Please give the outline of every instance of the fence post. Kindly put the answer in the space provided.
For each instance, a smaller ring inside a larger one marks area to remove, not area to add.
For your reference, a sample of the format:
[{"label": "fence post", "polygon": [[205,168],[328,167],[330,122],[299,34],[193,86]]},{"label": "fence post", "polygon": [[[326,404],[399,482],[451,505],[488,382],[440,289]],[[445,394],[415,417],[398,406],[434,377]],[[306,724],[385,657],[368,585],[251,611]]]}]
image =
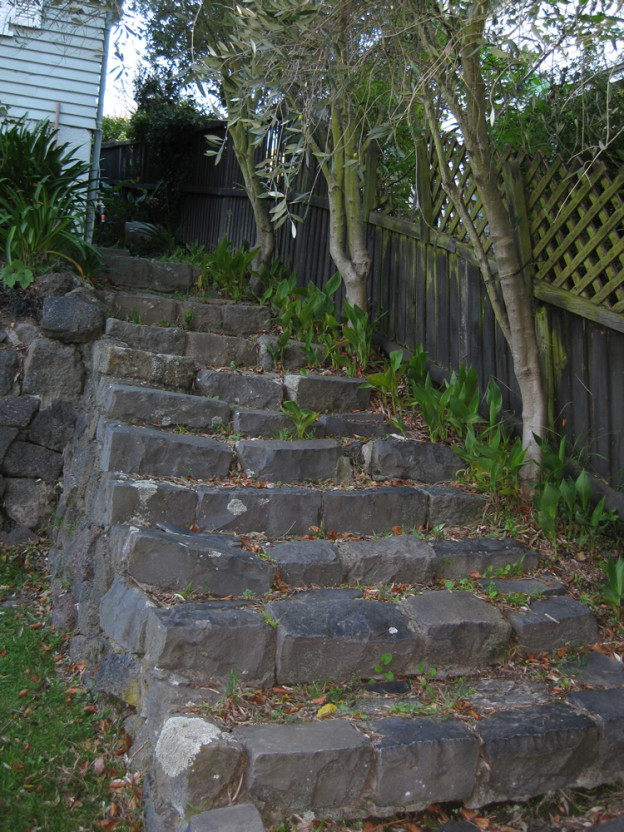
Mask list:
[{"label": "fence post", "polygon": [[423,243],[427,243],[430,238],[430,231],[433,222],[431,192],[431,175],[427,142],[424,138],[420,138],[416,145],[416,187],[419,212],[420,238]]}]

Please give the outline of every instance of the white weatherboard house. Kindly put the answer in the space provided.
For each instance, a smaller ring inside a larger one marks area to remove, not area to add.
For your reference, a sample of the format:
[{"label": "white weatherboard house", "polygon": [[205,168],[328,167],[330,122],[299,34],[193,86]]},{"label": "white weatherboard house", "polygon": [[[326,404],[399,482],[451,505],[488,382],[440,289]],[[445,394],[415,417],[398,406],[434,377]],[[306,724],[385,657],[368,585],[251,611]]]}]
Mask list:
[{"label": "white weatherboard house", "polygon": [[104,0],[72,3],[65,0],[0,0],[0,105],[8,106],[9,117],[25,116],[32,121],[47,119],[58,128],[60,141],[76,148],[76,157],[88,162],[92,157],[92,141],[101,125],[101,102],[103,98],[103,82],[109,29],[115,17],[113,4]]}]

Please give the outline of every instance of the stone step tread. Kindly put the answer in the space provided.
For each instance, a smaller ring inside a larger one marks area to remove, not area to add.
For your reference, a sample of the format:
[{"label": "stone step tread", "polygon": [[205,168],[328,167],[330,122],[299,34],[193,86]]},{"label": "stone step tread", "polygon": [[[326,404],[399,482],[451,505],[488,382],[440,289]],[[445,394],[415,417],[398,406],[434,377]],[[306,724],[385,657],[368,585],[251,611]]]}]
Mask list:
[{"label": "stone step tread", "polygon": [[[513,631],[526,653],[545,649],[530,640],[548,639],[548,650],[569,645],[582,646],[594,643],[598,635],[597,622],[589,609],[567,595],[535,602],[505,618],[497,606],[466,591],[428,590],[387,602],[365,599],[358,589],[309,590],[266,603],[244,600],[187,601],[168,607],[157,606],[154,600],[129,579],[117,576],[100,603],[100,625],[104,633],[125,650],[145,659],[145,667],[171,673],[193,684],[226,684],[233,670],[244,686],[270,687],[275,684],[305,684],[317,681],[344,683],[357,678],[378,678],[385,669],[397,675],[415,676],[433,667],[439,677],[474,674],[504,660]],[[380,658],[391,656],[384,668],[380,668]]]},{"label": "stone step tread", "polygon": [[102,292],[101,296],[107,308],[115,318],[124,321],[150,326],[167,325],[198,332],[222,332],[226,334],[242,336],[253,335],[268,328],[270,321],[270,312],[267,307],[258,304],[238,303],[217,299],[201,300],[193,300],[192,297],[181,299],[145,292],[117,291],[119,292]]},{"label": "stone step tread", "polygon": [[[257,553],[244,548],[240,536],[191,532],[170,525],[158,528],[119,525],[112,528],[110,536],[110,555],[116,571],[125,573],[140,583],[171,592],[207,592],[219,596],[243,596],[247,591],[260,596],[271,590],[278,570],[281,584],[291,587],[338,587],[346,584],[379,585],[399,584],[412,585],[428,585],[437,580],[460,580],[476,574],[491,574],[511,568],[533,570],[539,566],[538,555],[515,541],[486,538],[471,538],[455,541],[424,540],[415,535],[401,534],[372,540],[340,539],[335,541],[318,539],[256,542]],[[542,596],[564,592],[558,583],[532,580],[525,587],[527,596],[538,589]],[[514,579],[510,590],[501,585],[497,593],[521,592],[520,579]],[[498,586],[508,582],[498,578],[482,581],[485,592],[492,582]]]},{"label": "stone step tread", "polygon": [[[338,719],[301,724],[247,725],[226,733],[208,719],[195,715],[173,715],[164,722],[155,744],[155,778],[160,791],[170,791],[174,782],[189,804],[222,806],[216,785],[207,774],[219,767],[227,783],[218,783],[224,794],[239,787],[239,802],[256,805],[268,825],[293,813],[311,812],[326,817],[386,816],[394,811],[420,811],[435,803],[460,803],[472,809],[497,801],[524,800],[562,787],[590,788],[598,783],[615,782],[624,772],[621,737],[624,732],[624,699],[615,691],[583,691],[571,695],[563,702],[503,710],[470,725],[454,716],[444,720],[430,717],[391,717],[362,721]],[[179,745],[186,743],[197,749],[201,762],[193,755],[180,764]]]},{"label": "stone step tread", "polygon": [[377,535],[387,534],[399,527],[403,530],[446,526],[469,525],[482,517],[485,502],[483,497],[453,487],[409,485],[356,488],[327,488],[258,483],[256,487],[233,484],[229,487],[201,483],[183,484],[153,479],[143,479],[114,472],[105,472],[100,481],[95,510],[101,524],[128,523],[152,525],[162,522],[206,532],[243,533],[262,532],[271,537],[309,534],[312,527],[329,532]]}]

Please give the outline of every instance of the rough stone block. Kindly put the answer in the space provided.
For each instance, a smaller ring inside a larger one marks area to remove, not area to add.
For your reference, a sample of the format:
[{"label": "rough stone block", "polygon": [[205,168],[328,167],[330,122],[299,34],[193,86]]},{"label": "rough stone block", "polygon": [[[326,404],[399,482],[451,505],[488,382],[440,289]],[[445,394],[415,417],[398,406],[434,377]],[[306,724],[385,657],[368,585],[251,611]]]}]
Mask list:
[{"label": "rough stone block", "polygon": [[497,712],[477,724],[477,731],[482,740],[482,751],[486,765],[482,765],[474,793],[466,803],[470,806],[480,806],[496,801],[525,800],[536,795],[574,785],[580,774],[594,756],[598,737],[597,727],[587,716],[577,713],[568,706],[559,703]]},{"label": "rough stone block", "polygon": [[171,591],[186,590],[208,592],[217,596],[242,595],[246,589],[260,596],[270,590],[275,574],[275,567],[248,551],[242,550],[240,542],[225,535],[177,534],[156,529],[117,527],[111,538],[111,554],[120,568],[126,569],[129,575],[139,582]]},{"label": "rough stone block", "polygon": [[213,682],[228,685],[232,669],[238,674],[241,684],[253,686],[265,686],[274,684],[275,632],[260,613],[230,601],[210,601],[180,604],[169,609],[157,609],[151,614],[146,637],[148,661],[162,669],[174,671],[197,683]]},{"label": "rough stone block", "polygon": [[224,442],[200,436],[171,434],[161,430],[108,423],[105,428],[100,465],[103,470],[116,470],[134,474],[150,474],[155,476],[204,478],[223,477],[227,476],[234,454]]},{"label": "rough stone block", "polygon": [[134,657],[126,653],[110,653],[98,659],[96,669],[90,679],[90,683],[94,690],[105,693],[122,701],[132,707],[139,708],[141,703],[141,673],[140,662]]},{"label": "rough stone block", "polygon": [[583,711],[599,725],[599,742],[591,763],[581,775],[579,784],[584,788],[593,788],[600,785],[624,780],[624,696],[621,688],[606,690],[584,690],[573,692],[566,701]]},{"label": "rough stone block", "polygon": [[248,409],[246,410],[235,410],[232,415],[232,429],[234,433],[246,436],[262,436],[266,437],[277,436],[284,430],[291,430],[293,426],[292,420],[284,413],[280,411],[271,411],[256,409]]},{"label": "rough stone block", "polygon": [[16,427],[12,427],[0,426],[0,461],[3,460],[12,443],[16,438],[19,432]]},{"label": "rough stone block", "polygon": [[268,328],[271,317],[268,307],[250,304],[242,304],[227,303],[222,306],[223,330],[237,336],[242,336],[254,334]]},{"label": "rough stone block", "polygon": [[168,292],[172,293],[181,290],[183,291],[192,288],[194,283],[193,272],[193,268],[190,264],[166,262],[157,260],[149,260],[150,272],[150,283],[148,287],[157,291]]},{"label": "rough stone block", "polygon": [[230,489],[198,487],[199,503],[197,522],[200,531],[220,531],[241,533],[253,531],[264,531],[267,535],[276,537],[288,534],[301,535],[309,533],[310,526],[319,524],[321,494],[310,489],[290,487],[273,488],[275,489],[246,487]]},{"label": "rough stone block", "polygon": [[222,327],[223,321],[223,304],[215,303],[204,303],[188,301],[177,301],[176,318],[177,325],[189,330],[203,332],[219,331]]},{"label": "rough stone block", "polygon": [[457,719],[441,722],[425,718],[389,718],[374,720],[370,725],[375,737],[373,744],[376,762],[373,792],[375,806],[390,811],[399,807],[414,810],[426,808],[433,803],[461,801],[469,797],[474,789],[479,753],[479,740]]},{"label": "rough stone block", "polygon": [[267,552],[278,568],[281,581],[292,586],[316,585],[321,586],[337,586],[346,581],[346,575],[335,546],[324,540],[302,540],[283,543],[267,548]]},{"label": "rough stone block", "polygon": [[256,342],[258,351],[258,366],[265,369],[270,370],[274,368],[278,359],[282,369],[296,370],[314,363],[322,364],[325,357],[325,349],[320,345],[311,345],[311,352],[307,351],[304,343],[290,340],[280,356],[278,352],[278,340],[276,336],[265,334],[259,336]]},{"label": "rough stone block", "polygon": [[428,583],[434,576],[434,550],[428,543],[410,535],[401,535],[366,541],[356,541],[346,540],[338,541],[337,547],[346,569],[348,583],[359,581],[367,584],[396,582],[410,584]]},{"label": "rough stone block", "polygon": [[38,338],[31,344],[24,365],[24,378],[22,388],[23,393],[40,396],[45,401],[76,398],[82,393],[85,375],[85,370],[77,349],[69,345],[63,345],[48,339]]},{"label": "rough stone block", "polygon": [[434,541],[432,545],[436,556],[436,571],[439,576],[450,579],[458,579],[477,571],[483,574],[489,569],[494,572],[512,564],[519,564],[523,570],[532,570],[538,567],[539,561],[537,553],[514,541],[485,538],[466,538],[458,541]]},{"label": "rough stone block", "polygon": [[258,810],[251,804],[240,804],[201,813],[190,818],[188,822],[181,828],[180,832],[264,832],[265,828]]},{"label": "rough stone block", "polygon": [[379,602],[338,598],[334,600],[317,599],[313,592],[310,597],[304,598],[299,602],[278,601],[267,604],[267,611],[277,622],[277,681],[282,684],[295,684],[321,680],[345,682],[355,677],[371,678],[375,676],[375,667],[384,653],[392,653],[393,661],[390,669],[402,672],[412,653],[415,645],[405,616],[397,606]]},{"label": "rough stone block", "polygon": [[594,651],[573,659],[564,664],[562,670],[563,674],[573,676],[584,684],[609,688],[624,688],[624,666],[622,662],[598,652]]},{"label": "rough stone block", "polygon": [[156,607],[138,587],[117,575],[111,587],[101,599],[99,610],[99,617],[101,629],[121,647],[136,655],[142,655],[145,651],[145,633],[151,610]]},{"label": "rough stone block", "polygon": [[394,526],[410,529],[419,527],[425,523],[427,502],[427,495],[422,489],[406,486],[397,488],[383,487],[374,489],[347,491],[336,490],[323,493],[323,524],[325,529],[341,532],[349,532],[362,535],[381,534],[391,531]]},{"label": "rough stone block", "polygon": [[44,297],[41,321],[41,328],[46,336],[65,343],[83,343],[94,340],[103,332],[105,323],[105,315],[102,307],[94,296],[79,289],[60,297]]},{"label": "rough stone block", "polygon": [[386,439],[377,439],[365,445],[362,449],[365,470],[375,479],[410,479],[422,482],[431,483],[455,479],[457,470],[462,466],[459,458],[448,446],[424,441],[408,440],[401,437],[390,437]]},{"label": "rough stone block", "polygon": [[186,335],[186,341],[185,354],[201,364],[219,367],[254,367],[257,362],[257,351],[254,342],[248,339],[208,332],[198,332],[188,331]]},{"label": "rough stone block", "polygon": [[326,435],[339,437],[346,436],[377,437],[384,437],[394,432],[395,428],[390,424],[385,422],[380,414],[370,412],[358,413],[328,414],[320,416],[319,423]]},{"label": "rough stone block", "polygon": [[103,260],[102,269],[94,275],[97,280],[109,281],[114,284],[128,287],[141,289],[152,288],[149,261],[145,259],[130,257],[110,251],[106,253]]},{"label": "rough stone block", "polygon": [[428,496],[428,507],[427,524],[430,529],[442,524],[449,526],[460,525],[469,525],[481,518],[486,507],[486,499],[484,495],[465,492],[458,489],[433,486],[425,488]]},{"label": "rough stone block", "polygon": [[260,376],[249,374],[212,370],[202,370],[197,374],[196,385],[197,389],[201,394],[219,398],[233,406],[272,410],[279,410],[282,400],[282,386],[277,376],[271,376],[267,374]]},{"label": "rough stone block", "polygon": [[[242,747],[229,734],[224,732],[208,721],[196,716],[170,716],[163,725],[154,750],[155,780],[159,798],[172,804],[180,817],[184,816],[190,806],[197,807],[219,805],[227,802],[227,789],[239,773],[242,762]],[[221,827],[200,826],[188,827],[199,832],[204,829],[218,828],[221,832]],[[239,827],[240,832],[246,827]]]},{"label": "rough stone block", "polygon": [[408,598],[398,604],[404,610],[417,643],[412,666],[407,672],[416,674],[419,664],[435,669],[440,674],[468,674],[501,660],[507,647],[511,628],[496,608],[466,592],[433,591]]},{"label": "rough stone block", "polygon": [[582,604],[566,596],[562,596],[532,603],[528,611],[521,610],[509,612],[508,618],[517,637],[519,645],[527,652],[551,651],[566,645],[580,646],[593,643],[598,640],[598,626],[595,618],[589,609]]},{"label": "rough stone block", "polygon": [[0,399],[0,425],[11,427],[24,428],[28,426],[32,418],[38,409],[40,404],[39,398],[32,396],[13,396],[7,395]]},{"label": "rough stone block", "polygon": [[369,743],[354,726],[343,720],[308,724],[297,724],[244,726],[234,730],[233,735],[245,748],[248,759],[246,782],[247,793],[257,802],[261,800],[269,814],[273,810],[283,816],[308,810],[319,812],[335,809],[355,803],[362,792],[372,764],[372,755]]},{"label": "rough stone block", "polygon": [[162,355],[99,341],[95,346],[93,353],[93,370],[98,373],[123,378],[139,379],[153,385],[190,390],[195,374],[195,365],[192,359],[182,356]]},{"label": "rough stone block", "polygon": [[362,380],[332,376],[310,375],[287,375],[284,380],[285,392],[285,398],[296,402],[299,407],[321,412],[339,412],[364,410],[368,407],[370,399],[370,389],[362,388]]},{"label": "rough stone block", "polygon": [[228,404],[220,400],[180,393],[106,382],[99,391],[98,398],[104,411],[111,419],[131,423],[144,422],[165,426],[183,425],[208,431],[212,430],[229,421],[230,409]]},{"label": "rough stone block", "polygon": [[333,440],[271,440],[253,439],[237,441],[236,447],[239,463],[247,475],[274,482],[296,482],[308,479],[313,480],[331,479],[335,476],[337,463],[342,453],[341,445]]},{"label": "rough stone block", "polygon": [[173,327],[139,325],[109,317],[106,323],[106,335],[111,338],[122,342],[130,347],[150,352],[183,355],[185,351],[186,334],[183,330]]},{"label": "rough stone block", "polygon": [[26,478],[11,478],[6,481],[6,487],[4,497],[4,510],[9,517],[20,525],[30,529],[38,529],[44,526],[50,519],[54,502],[54,494],[53,485],[39,479],[35,480]]},{"label": "rough stone block", "polygon": [[16,439],[11,445],[5,455],[2,464],[2,469],[5,474],[12,477],[33,478],[40,478],[47,482],[52,483],[57,481],[61,474],[63,459],[61,454],[44,447]]},{"label": "rough stone block", "polygon": [[0,395],[4,396],[12,393],[15,378],[18,370],[19,363],[16,351],[10,348],[4,347],[0,347]]},{"label": "rough stone block", "polygon": [[59,400],[36,414],[28,431],[28,439],[32,442],[61,453],[72,438],[77,418],[77,414],[72,402]]},{"label": "rough stone block", "polygon": [[177,305],[175,300],[158,295],[116,292],[111,299],[111,311],[116,318],[123,320],[133,320],[146,325],[156,325],[164,322],[171,323],[176,323]]},{"label": "rough stone block", "polygon": [[109,473],[104,475],[101,480],[99,497],[93,519],[105,526],[120,523],[152,524],[158,522],[171,522],[183,527],[188,527],[193,524],[197,502],[196,494],[192,490],[167,483],[161,483],[150,480],[134,480],[130,477],[118,476]]},{"label": "rough stone block", "polygon": [[562,584],[556,581],[547,581],[530,578],[520,579],[485,578],[478,583],[484,591],[492,590],[502,595],[516,593],[524,594],[531,597],[548,597],[565,594],[565,589]]}]

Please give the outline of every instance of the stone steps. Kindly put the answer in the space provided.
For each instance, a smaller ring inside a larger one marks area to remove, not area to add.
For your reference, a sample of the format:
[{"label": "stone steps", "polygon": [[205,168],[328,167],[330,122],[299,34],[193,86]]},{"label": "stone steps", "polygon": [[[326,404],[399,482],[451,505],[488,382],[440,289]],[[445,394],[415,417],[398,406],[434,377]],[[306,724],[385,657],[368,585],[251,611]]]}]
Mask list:
[{"label": "stone steps", "polygon": [[[393,428],[368,409],[370,391],[361,389],[361,381],[316,373],[232,371],[262,362],[259,332],[269,322],[266,309],[236,304],[198,303],[138,291],[150,282],[167,292],[191,278],[166,267],[129,263],[132,290],[105,293],[113,318],[93,351],[93,381],[73,451],[68,455],[58,541],[71,568],[78,609],[79,645],[95,687],[136,707],[140,735],[155,749],[147,782],[148,832],[179,830],[191,806],[213,817],[187,821],[185,830],[262,828],[262,821],[280,824],[293,812],[332,817],[385,816],[451,800],[475,807],[494,800],[522,800],[548,789],[605,782],[624,774],[624,704],[613,696],[621,678],[613,671],[612,690],[578,691],[562,702],[545,683],[538,689],[507,678],[515,658],[567,646],[584,647],[599,639],[594,615],[540,570],[537,578],[518,577],[518,572],[539,570],[538,554],[517,543],[480,537],[423,539],[423,530],[477,525],[482,520],[486,500],[453,485],[459,458],[448,448],[391,435]],[[282,690],[304,690],[318,682],[347,687],[361,679],[344,708],[327,721],[294,709],[289,723],[225,724],[222,704]],[[474,680],[475,700],[468,708],[431,714],[418,708],[432,668],[444,685],[460,674]],[[295,425],[280,408],[286,400],[319,414],[308,440],[276,438]]]}]

